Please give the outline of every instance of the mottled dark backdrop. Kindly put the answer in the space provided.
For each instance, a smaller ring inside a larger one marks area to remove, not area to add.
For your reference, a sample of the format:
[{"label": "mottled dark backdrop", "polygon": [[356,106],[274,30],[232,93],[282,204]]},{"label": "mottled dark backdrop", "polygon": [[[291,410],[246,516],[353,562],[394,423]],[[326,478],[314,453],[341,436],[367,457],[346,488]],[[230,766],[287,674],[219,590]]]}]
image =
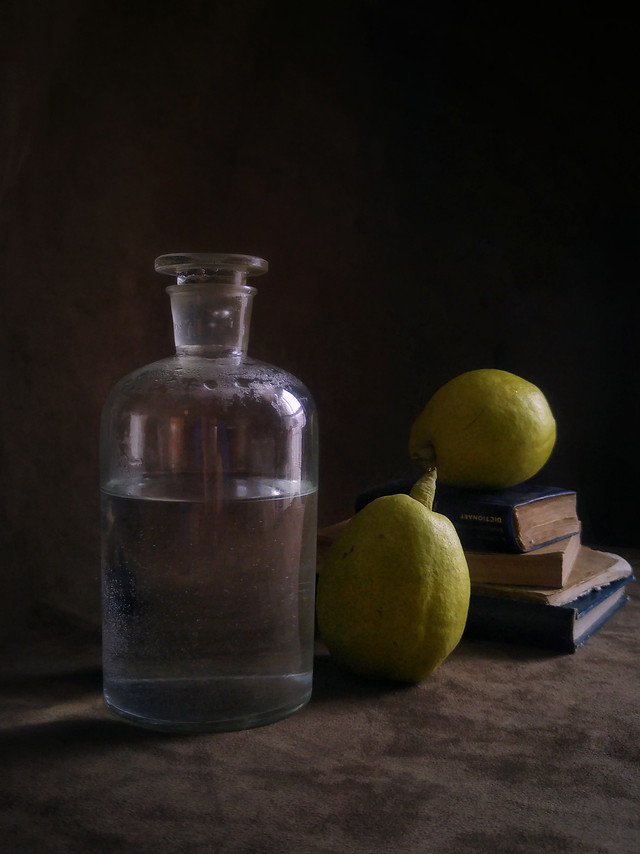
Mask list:
[{"label": "mottled dark backdrop", "polygon": [[636,141],[630,134],[636,106],[631,23],[620,16],[526,17],[520,8],[512,20],[453,4],[417,15],[403,4],[362,0],[335,2],[133,2],[8,0],[1,5],[2,47],[0,250],[2,285],[2,583],[0,635],[21,629],[33,604],[42,601],[95,620],[98,610],[97,418],[107,391],[125,372],[173,351],[166,280],[153,272],[153,257],[169,251],[231,251],[263,255],[271,264],[255,303],[251,354],[289,369],[305,380],[316,398],[321,418],[321,524],[347,516],[357,490],[409,470],[406,447],[410,423],[438,386],[462,370],[493,365],[518,373],[543,387],[557,416],[560,437],[543,479],[577,488],[586,539],[606,545],[639,544],[635,493],[638,480],[638,299],[635,293],[638,189]]}]

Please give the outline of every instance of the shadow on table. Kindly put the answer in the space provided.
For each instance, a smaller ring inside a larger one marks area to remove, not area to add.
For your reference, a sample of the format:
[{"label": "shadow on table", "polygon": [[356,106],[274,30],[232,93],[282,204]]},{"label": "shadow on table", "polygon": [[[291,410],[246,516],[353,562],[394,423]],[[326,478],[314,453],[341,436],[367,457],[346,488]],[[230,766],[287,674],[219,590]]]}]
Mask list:
[{"label": "shadow on table", "polygon": [[81,714],[44,722],[33,722],[0,730],[0,752],[6,760],[13,754],[18,754],[24,759],[26,755],[30,754],[44,758],[57,750],[64,750],[66,754],[81,753],[88,746],[97,747],[115,742],[122,743],[140,743],[140,741],[165,740],[175,736],[169,733],[161,733],[132,726],[109,717],[105,711],[104,715],[86,716]]},{"label": "shadow on table", "polygon": [[12,755],[45,755],[60,750],[80,752],[89,745],[97,746],[117,741],[122,743],[171,738],[174,734],[135,727],[111,715],[104,705],[102,695],[102,671],[98,665],[66,670],[61,667],[33,669],[24,674],[14,673],[0,676],[0,755],[7,759]]},{"label": "shadow on table", "polygon": [[[398,682],[390,679],[382,679],[360,676],[334,661],[324,645],[317,642],[314,663],[313,702],[391,696],[409,692],[417,686],[411,683]],[[494,641],[474,640],[463,638],[451,655],[451,660],[456,657],[463,661],[524,662],[564,658],[564,654],[551,650],[542,649],[525,645],[517,645]]]},{"label": "shadow on table", "polygon": [[399,682],[394,680],[361,676],[336,663],[328,653],[316,653],[314,661],[313,702],[317,702],[349,699],[370,698],[405,693],[416,687],[410,683]]},{"label": "shadow on table", "polygon": [[[116,742],[123,744],[163,742],[174,739],[184,739],[199,733],[174,733],[134,726],[111,715],[104,705],[102,694],[102,671],[98,664],[70,666],[63,661],[37,663],[25,671],[0,674],[0,753],[4,758],[52,755],[59,751],[80,752]],[[401,697],[416,689],[414,684],[360,676],[335,662],[321,641],[316,647],[314,661],[313,704],[341,701],[347,705],[364,699]],[[452,655],[465,659],[528,660],[555,655],[526,647],[514,647],[496,643],[468,641],[463,639]]]}]

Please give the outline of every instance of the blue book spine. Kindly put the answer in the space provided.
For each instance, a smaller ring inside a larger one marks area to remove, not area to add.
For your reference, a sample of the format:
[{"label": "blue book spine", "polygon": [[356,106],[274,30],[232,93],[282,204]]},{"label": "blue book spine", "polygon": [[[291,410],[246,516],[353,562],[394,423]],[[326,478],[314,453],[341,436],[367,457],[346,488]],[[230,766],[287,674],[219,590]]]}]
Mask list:
[{"label": "blue book spine", "polygon": [[[631,576],[627,576],[583,595],[572,602],[557,606],[490,596],[472,594],[464,636],[469,638],[530,645],[562,653],[572,653],[597,631],[629,600],[626,594],[616,598],[615,594],[635,579]],[[581,631],[580,620],[596,607],[604,605],[601,618],[591,624],[586,632]],[[605,603],[611,599],[611,608],[607,609]]]}]

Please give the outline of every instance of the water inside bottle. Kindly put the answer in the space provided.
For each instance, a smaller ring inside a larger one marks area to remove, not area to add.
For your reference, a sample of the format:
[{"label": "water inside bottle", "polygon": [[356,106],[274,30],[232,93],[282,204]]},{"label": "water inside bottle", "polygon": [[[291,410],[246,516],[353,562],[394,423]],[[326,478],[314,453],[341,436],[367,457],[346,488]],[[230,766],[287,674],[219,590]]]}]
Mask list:
[{"label": "water inside bottle", "polygon": [[312,681],[317,491],[291,482],[241,478],[203,485],[201,476],[172,478],[149,478],[133,484],[108,484],[102,492],[103,548],[103,649],[104,691],[107,704],[113,711],[143,725],[169,729],[231,730],[268,723],[295,712],[309,701]]}]

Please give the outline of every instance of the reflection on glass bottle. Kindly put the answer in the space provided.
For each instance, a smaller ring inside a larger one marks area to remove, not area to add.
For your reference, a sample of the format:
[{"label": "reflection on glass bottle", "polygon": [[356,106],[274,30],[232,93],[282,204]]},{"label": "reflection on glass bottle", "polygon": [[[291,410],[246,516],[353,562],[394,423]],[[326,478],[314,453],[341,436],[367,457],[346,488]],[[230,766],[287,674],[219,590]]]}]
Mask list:
[{"label": "reflection on glass bottle", "polygon": [[297,711],[309,701],[312,680],[318,438],[316,409],[306,387],[291,374],[246,356],[253,290],[246,278],[266,271],[266,261],[246,256],[182,255],[157,258],[156,270],[177,276],[177,284],[169,286],[177,354],[142,368],[117,383],[104,406],[101,428],[101,480],[103,531],[103,654],[105,699],[109,707],[135,723],[169,729],[232,730],[267,723]]}]

